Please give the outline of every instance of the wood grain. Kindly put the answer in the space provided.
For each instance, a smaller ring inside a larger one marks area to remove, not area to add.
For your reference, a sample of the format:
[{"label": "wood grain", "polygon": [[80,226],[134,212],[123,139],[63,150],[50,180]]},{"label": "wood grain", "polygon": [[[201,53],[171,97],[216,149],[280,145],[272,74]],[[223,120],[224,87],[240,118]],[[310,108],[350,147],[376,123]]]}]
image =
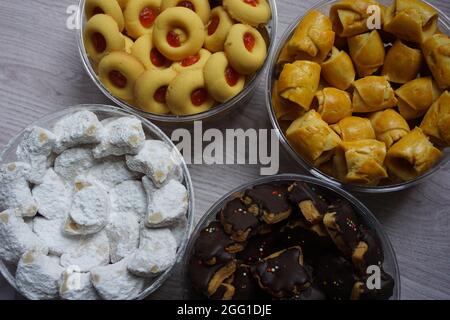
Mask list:
[{"label": "wood grain", "polygon": [[[36,0],[30,5],[24,1],[2,0],[0,4],[0,91],[0,146],[5,145],[19,130],[43,115],[80,103],[109,103],[84,72],[78,52],[75,32],[66,28],[66,9],[68,5],[75,4],[75,0],[52,1],[48,0]],[[400,266],[402,285],[402,298],[407,299],[450,299],[450,167],[446,168],[421,185],[395,194],[379,195],[357,195],[377,216],[385,228],[394,246]],[[258,166],[191,165],[190,169],[196,192],[196,215],[197,221],[213,203],[229,190],[260,176]],[[265,107],[263,82],[262,80],[252,101],[246,108],[215,123],[204,124],[205,129],[210,127],[227,128],[271,128]],[[280,36],[290,22],[315,1],[278,0],[279,22],[279,32]],[[166,299],[181,298],[180,267],[152,298]],[[280,149],[281,173],[304,172]],[[14,298],[14,294],[0,276],[0,299]],[[450,2],[444,0],[438,4],[446,14],[450,14]],[[164,131],[169,134],[174,128],[163,126]]]}]

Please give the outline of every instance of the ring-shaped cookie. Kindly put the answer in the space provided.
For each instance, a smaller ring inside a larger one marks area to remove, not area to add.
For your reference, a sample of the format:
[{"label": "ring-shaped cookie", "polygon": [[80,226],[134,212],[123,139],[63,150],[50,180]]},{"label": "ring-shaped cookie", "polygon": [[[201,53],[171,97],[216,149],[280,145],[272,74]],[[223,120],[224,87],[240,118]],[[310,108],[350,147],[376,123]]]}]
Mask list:
[{"label": "ring-shaped cookie", "polygon": [[110,16],[103,14],[98,14],[94,16],[87,22],[84,33],[84,43],[87,54],[92,61],[98,62],[107,54],[113,51],[121,51],[125,49],[125,40],[118,28],[116,21]]},{"label": "ring-shaped cookie", "polygon": [[121,32],[124,28],[124,24],[125,25],[123,13],[117,1],[105,0],[86,0],[85,7],[85,15],[87,20],[91,19],[94,15],[99,14],[105,14],[111,16],[117,23]]},{"label": "ring-shaped cookie", "polygon": [[209,58],[210,58],[211,54],[208,50],[204,49],[202,49],[195,55],[187,57],[181,61],[172,63],[172,67],[176,72],[180,73],[187,70],[198,69],[203,69]]},{"label": "ring-shaped cookie", "polygon": [[125,52],[126,52],[131,54],[131,50],[134,44],[134,41],[132,39],[125,35],[123,35],[125,42],[125,50],[124,48]]},{"label": "ring-shaped cookie", "polygon": [[171,83],[168,88],[166,99],[167,104],[172,113],[176,115],[188,115],[195,114],[207,111],[214,106],[214,101],[210,96],[205,87],[204,75],[202,69],[197,69],[193,70],[188,70],[179,74]]},{"label": "ring-shaped cookie", "polygon": [[231,28],[225,44],[225,52],[232,67],[241,74],[245,75],[249,75],[257,71],[264,63],[267,53],[267,46],[265,41],[259,31],[249,25],[239,24],[235,24]]},{"label": "ring-shaped cookie", "polygon": [[137,80],[135,86],[135,102],[138,107],[147,112],[159,114],[166,114],[170,112],[170,110],[167,106],[166,101],[166,95],[168,87],[172,80],[177,76],[177,72],[170,68],[163,70],[149,70],[143,73]]},{"label": "ring-shaped cookie", "polygon": [[200,18],[204,24],[208,23],[211,12],[210,4],[208,0],[162,0],[161,5],[161,11],[165,10],[172,7],[184,7],[189,9],[195,12]]},{"label": "ring-shaped cookie", "polygon": [[240,22],[251,25],[255,27],[261,25],[268,23],[271,17],[271,9],[267,1],[268,0],[223,0],[223,7],[225,8],[232,18]]},{"label": "ring-shaped cookie", "polygon": [[117,0],[117,1],[119,5],[122,9],[123,10],[125,9],[127,5],[130,0]]},{"label": "ring-shaped cookie", "polygon": [[230,30],[233,25],[233,21],[229,15],[222,6],[214,8],[211,12],[211,18],[207,26],[205,33],[206,33],[204,47],[212,52],[218,52],[224,50],[224,44]]},{"label": "ring-shaped cookie", "polygon": [[145,70],[144,66],[139,61],[139,60],[132,55],[125,52],[116,51],[109,54],[100,61],[98,69],[100,80],[104,85],[114,96],[127,101],[132,101],[134,97],[134,87],[136,81]]},{"label": "ring-shaped cookie", "polygon": [[245,76],[239,74],[230,66],[227,58],[224,52],[219,52],[212,55],[206,64],[204,70],[203,69],[206,87],[210,95],[216,100],[220,102],[225,102],[237,95],[242,91],[245,85]]},{"label": "ring-shaped cookie", "polygon": [[129,36],[136,39],[145,34],[148,34],[152,32],[157,17],[160,13],[161,0],[134,0],[128,2],[124,12],[125,24],[125,28]]},{"label": "ring-shaped cookie", "polygon": [[151,34],[147,34],[138,38],[135,43],[131,49],[131,53],[144,65],[147,70],[156,69],[165,69],[169,67],[173,63],[165,57],[154,47]]},{"label": "ring-shaped cookie", "polygon": [[189,56],[194,55],[202,48],[204,41],[204,25],[198,15],[191,10],[183,7],[173,7],[162,12],[158,17],[155,22],[153,33],[153,43],[164,56],[174,61],[180,61]]}]

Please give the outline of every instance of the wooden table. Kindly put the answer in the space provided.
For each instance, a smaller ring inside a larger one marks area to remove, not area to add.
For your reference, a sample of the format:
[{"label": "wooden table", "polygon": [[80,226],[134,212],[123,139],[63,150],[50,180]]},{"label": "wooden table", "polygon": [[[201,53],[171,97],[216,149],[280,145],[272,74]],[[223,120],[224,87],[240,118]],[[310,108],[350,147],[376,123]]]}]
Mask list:
[{"label": "wooden table", "polygon": [[[109,103],[88,77],[79,58],[75,31],[66,29],[66,10],[69,5],[76,4],[74,0],[52,1],[48,0],[30,1],[1,0],[0,8],[0,146],[4,145],[22,128],[42,116],[69,106],[84,103]],[[450,165],[446,168],[419,186],[395,194],[379,195],[357,195],[376,215],[382,223],[391,240],[396,251],[401,273],[402,299],[450,299]],[[197,221],[213,203],[231,189],[259,177],[259,166],[191,165],[190,169],[196,192],[196,215]],[[271,128],[265,105],[263,85],[262,80],[256,95],[247,107],[215,124],[204,124],[204,130],[211,127],[226,128]],[[279,37],[293,19],[315,1],[278,0],[279,24]],[[181,297],[180,286],[181,282],[179,269],[152,298],[168,299]],[[281,173],[304,173],[280,147]],[[0,299],[14,298],[14,293],[0,276]],[[450,15],[450,2],[441,0],[439,6]],[[164,127],[165,132],[170,135],[173,128]]]}]

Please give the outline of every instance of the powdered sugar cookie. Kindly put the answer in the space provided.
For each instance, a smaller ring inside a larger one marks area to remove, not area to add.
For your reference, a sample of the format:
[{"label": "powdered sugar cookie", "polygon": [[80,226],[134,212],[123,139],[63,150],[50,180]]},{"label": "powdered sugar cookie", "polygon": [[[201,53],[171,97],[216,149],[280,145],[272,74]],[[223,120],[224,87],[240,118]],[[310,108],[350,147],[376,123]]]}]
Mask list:
[{"label": "powdered sugar cookie", "polygon": [[68,267],[62,274],[59,283],[59,293],[61,298],[67,300],[99,300],[100,298],[92,284],[90,278],[90,273],[84,273],[73,270],[75,268]]},{"label": "powdered sugar cookie", "polygon": [[105,229],[109,240],[110,254],[111,262],[115,263],[130,255],[138,248],[140,227],[139,221],[137,216],[129,212],[119,211],[114,211],[110,216],[108,224]]},{"label": "powdered sugar cookie", "polygon": [[110,193],[112,204],[113,211],[128,213],[136,216],[139,221],[143,220],[145,216],[147,208],[147,197],[141,181],[132,180],[128,180],[121,183],[115,186]]},{"label": "powdered sugar cookie", "polygon": [[64,223],[65,219],[59,219],[49,220],[45,218],[41,217],[37,217],[33,219],[33,226],[32,224],[33,231],[43,242],[49,249],[50,254],[60,256],[65,253],[73,251],[77,247],[80,240],[80,236],[71,236],[64,233],[63,228]]},{"label": "powdered sugar cookie", "polygon": [[96,162],[92,154],[92,150],[88,148],[74,148],[63,151],[55,160],[54,167],[54,171],[66,181],[67,183],[72,184],[76,177],[84,172],[94,166]]}]

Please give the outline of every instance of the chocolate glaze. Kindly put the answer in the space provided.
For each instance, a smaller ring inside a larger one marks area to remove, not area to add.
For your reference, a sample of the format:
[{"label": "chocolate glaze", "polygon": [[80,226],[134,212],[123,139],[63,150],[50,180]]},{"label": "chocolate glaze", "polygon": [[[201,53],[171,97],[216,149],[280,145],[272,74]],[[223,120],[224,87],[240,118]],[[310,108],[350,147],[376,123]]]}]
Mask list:
[{"label": "chocolate glaze", "polygon": [[351,263],[342,256],[331,254],[329,254],[319,257],[319,258],[315,266],[315,282],[326,295],[327,299],[336,300],[346,300],[350,299],[352,290],[354,285],[358,280],[353,267]]},{"label": "chocolate glaze", "polygon": [[352,206],[349,202],[345,201],[341,201],[334,205],[330,206],[329,212],[336,212],[335,219],[335,223],[339,229],[339,234],[348,250],[347,254],[351,254],[354,248],[358,245],[360,237],[360,224],[357,217],[355,212]]},{"label": "chocolate glaze", "polygon": [[363,257],[365,263],[363,272],[366,268],[371,265],[376,265],[381,266],[384,261],[384,255],[382,250],[381,243],[377,235],[369,229],[364,226],[361,226],[360,235],[361,240],[365,242],[368,246],[368,250]]},{"label": "chocolate glaze", "polygon": [[232,284],[235,288],[235,293],[232,300],[249,300],[262,299],[266,299],[269,297],[264,293],[263,293],[259,287],[257,281],[253,277],[251,273],[251,268],[247,265],[240,265],[236,270]]},{"label": "chocolate glaze", "polygon": [[287,190],[286,186],[282,185],[260,185],[246,191],[244,196],[249,198],[261,209],[273,214],[283,213],[291,209],[291,208],[287,199]]},{"label": "chocolate glaze", "polygon": [[227,252],[227,248],[231,246],[236,243],[225,233],[221,224],[217,221],[212,221],[206,228],[201,231],[199,236],[196,242],[194,250],[195,256],[204,262],[210,261],[211,259],[215,258],[217,263],[230,261],[234,258],[234,254]]},{"label": "chocolate glaze", "polygon": [[312,300],[326,300],[326,296],[324,292],[317,286],[314,284],[304,290],[299,294],[292,297],[291,300],[307,300],[305,301]]},{"label": "chocolate glaze", "polygon": [[283,249],[279,242],[276,234],[272,233],[261,235],[257,235],[251,239],[243,251],[237,254],[237,259],[242,261],[247,264],[252,264],[262,260],[270,255]]},{"label": "chocolate glaze", "polygon": [[208,294],[208,287],[210,282],[214,276],[225,264],[217,264],[213,266],[207,266],[200,260],[196,257],[192,256],[189,262],[189,277],[191,281],[193,288],[197,291],[207,296]]},{"label": "chocolate glaze", "polygon": [[312,190],[307,184],[300,182],[296,182],[290,186],[288,199],[297,207],[301,202],[308,200],[312,201],[315,207],[319,213],[324,214],[327,212],[328,204],[323,197]]},{"label": "chocolate glaze", "polygon": [[245,231],[249,229],[255,232],[260,222],[258,218],[252,214],[247,211],[247,205],[246,207],[238,197],[228,203],[225,207],[221,212],[220,219],[223,224],[227,224],[231,225],[233,231]]},{"label": "chocolate glaze", "polygon": [[381,273],[381,288],[377,289],[369,290],[366,285],[367,277],[362,281],[363,285],[363,291],[360,296],[360,300],[385,300],[392,296],[395,283],[393,279],[390,275],[383,271]]},{"label": "chocolate glaze", "polygon": [[261,261],[252,266],[252,273],[259,281],[264,290],[279,298],[292,296],[300,292],[306,288],[311,284],[311,278],[307,270],[300,263],[300,259],[302,255],[301,249],[298,247],[293,247],[283,252],[277,257],[272,258]]}]

